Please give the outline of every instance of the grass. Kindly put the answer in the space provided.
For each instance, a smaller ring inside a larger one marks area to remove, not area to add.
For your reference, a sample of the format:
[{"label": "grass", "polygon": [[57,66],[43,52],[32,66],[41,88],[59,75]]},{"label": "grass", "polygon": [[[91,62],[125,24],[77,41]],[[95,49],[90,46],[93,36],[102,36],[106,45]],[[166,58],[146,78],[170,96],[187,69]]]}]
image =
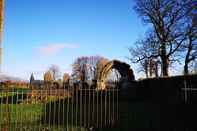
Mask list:
[{"label": "grass", "polygon": [[0,113],[0,118],[1,122],[0,123],[3,124],[8,123],[6,122],[13,123],[21,123],[25,122],[28,123],[32,123],[38,121],[42,114],[42,105],[40,104],[1,104],[0,107],[1,112]]},{"label": "grass", "polygon": [[2,93],[1,91],[0,96],[0,98],[12,96],[17,94],[15,93],[10,92],[6,93]]},{"label": "grass", "polygon": [[0,125],[0,130],[3,131],[88,131],[87,129],[79,127],[64,127],[58,126],[60,127],[56,126],[50,126],[50,127],[46,125],[23,125],[22,127],[14,125],[7,127],[1,127]]},{"label": "grass", "polygon": [[24,88],[26,89],[22,88],[13,88],[9,89],[0,89],[0,98],[12,96],[16,95],[18,91],[18,95],[19,94],[23,93],[24,94],[28,92],[30,90],[28,89]]},{"label": "grass", "polygon": [[10,131],[16,131],[21,130],[21,129],[26,131],[33,130],[43,130],[57,131],[61,131],[67,129],[67,130],[78,131],[86,131],[86,129],[85,128],[67,125],[53,125],[45,124],[42,122],[43,116],[45,109],[44,109],[46,105],[44,104],[0,104],[0,130],[2,131],[6,130],[5,131],[9,130]]},{"label": "grass", "polygon": [[[76,108],[76,103],[72,104],[72,99],[66,96],[62,97],[56,95],[50,95],[45,98],[45,91],[39,92],[35,92],[36,95],[31,97],[27,97],[30,92],[27,90],[23,90],[14,92],[14,90],[9,90],[10,92],[0,92],[1,95],[0,100],[0,130],[4,131],[5,130],[13,131],[22,129],[27,130],[48,130],[57,131],[62,130],[65,126],[67,130],[78,131],[85,131],[85,129],[78,126],[87,125],[87,120],[90,125],[96,125],[96,119],[92,119],[92,117],[96,118],[97,112],[91,113],[93,105],[89,105],[87,103],[88,98],[82,100],[81,107],[79,107],[79,102],[80,100],[78,95],[78,104]],[[98,104],[98,114],[100,114],[98,117],[99,123],[103,121],[105,117],[100,117],[104,115],[104,107],[102,107],[102,111],[100,111],[101,106],[99,101]],[[82,120],[87,119],[80,123],[79,119],[81,116]],[[58,94],[57,90],[54,94]],[[89,106],[92,108],[88,110],[88,109]],[[86,118],[91,118],[90,120]],[[7,129],[3,129],[3,127]],[[77,113],[74,112],[77,111]],[[105,116],[108,117],[108,115]]]}]

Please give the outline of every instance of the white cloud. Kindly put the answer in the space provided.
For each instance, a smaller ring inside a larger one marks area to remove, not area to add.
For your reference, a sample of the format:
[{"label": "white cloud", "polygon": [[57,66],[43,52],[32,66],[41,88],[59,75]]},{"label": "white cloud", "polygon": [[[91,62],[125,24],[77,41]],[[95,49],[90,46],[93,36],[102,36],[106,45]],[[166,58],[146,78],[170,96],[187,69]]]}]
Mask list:
[{"label": "white cloud", "polygon": [[67,48],[68,49],[73,49],[78,48],[78,45],[74,44],[64,43],[56,43],[54,44],[48,44],[44,46],[37,47],[36,50],[39,54],[44,55],[50,55],[55,54],[61,51],[62,51],[62,50]]}]

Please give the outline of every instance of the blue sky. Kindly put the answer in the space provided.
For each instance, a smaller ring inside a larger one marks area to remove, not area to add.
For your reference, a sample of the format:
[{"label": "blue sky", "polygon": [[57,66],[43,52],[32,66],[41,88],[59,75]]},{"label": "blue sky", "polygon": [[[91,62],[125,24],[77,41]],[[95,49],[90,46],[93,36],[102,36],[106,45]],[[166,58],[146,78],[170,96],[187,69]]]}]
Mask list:
[{"label": "blue sky", "polygon": [[59,66],[62,72],[71,72],[71,65],[76,58],[80,56],[98,55],[106,57],[109,59],[118,59],[127,62],[129,61],[125,57],[129,55],[127,47],[131,46],[138,38],[144,34],[145,28],[135,12],[132,10],[133,4],[132,0],[5,0],[4,19],[3,44],[3,70],[4,72],[14,76],[18,76],[22,78],[29,79],[31,72],[34,72],[37,78],[41,78],[43,73],[51,64],[55,64]]}]

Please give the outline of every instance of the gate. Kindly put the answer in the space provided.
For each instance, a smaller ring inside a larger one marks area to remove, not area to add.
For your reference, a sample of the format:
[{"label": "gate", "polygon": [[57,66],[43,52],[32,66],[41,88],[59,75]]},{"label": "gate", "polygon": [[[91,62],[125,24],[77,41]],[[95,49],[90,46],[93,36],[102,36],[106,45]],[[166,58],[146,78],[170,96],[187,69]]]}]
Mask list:
[{"label": "gate", "polygon": [[119,123],[119,105],[118,101],[119,97],[119,88],[111,88],[103,90],[94,89],[88,88],[76,88],[70,87],[66,89],[4,89],[0,89],[0,131],[17,131],[21,130],[34,131],[71,131],[81,131],[97,129],[112,128],[116,127]]}]

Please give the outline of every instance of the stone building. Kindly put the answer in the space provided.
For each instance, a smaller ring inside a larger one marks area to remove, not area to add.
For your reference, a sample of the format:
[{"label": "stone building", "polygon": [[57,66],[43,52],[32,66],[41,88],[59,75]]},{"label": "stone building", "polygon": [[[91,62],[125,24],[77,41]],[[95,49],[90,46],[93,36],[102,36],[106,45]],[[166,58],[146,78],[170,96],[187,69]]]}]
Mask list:
[{"label": "stone building", "polygon": [[33,74],[31,74],[30,81],[30,88],[35,89],[67,89],[70,83],[69,81],[70,79],[69,75],[66,72],[64,75],[62,81],[61,79],[57,80],[54,80],[52,77],[51,72],[47,71],[43,76],[44,80],[37,80],[35,79]]}]

